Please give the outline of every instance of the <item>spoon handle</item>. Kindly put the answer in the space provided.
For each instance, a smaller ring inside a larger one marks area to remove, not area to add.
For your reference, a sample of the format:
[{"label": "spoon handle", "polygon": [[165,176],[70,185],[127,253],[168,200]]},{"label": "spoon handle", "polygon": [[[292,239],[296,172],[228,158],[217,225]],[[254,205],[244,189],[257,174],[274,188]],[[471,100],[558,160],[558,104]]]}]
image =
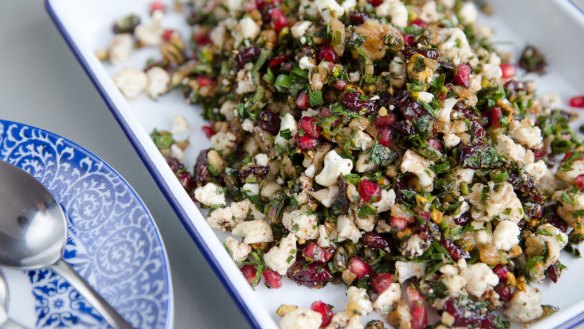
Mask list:
[{"label": "spoon handle", "polygon": [[129,323],[97,292],[88,284],[86,280],[82,277],[68,264],[62,259],[62,258],[50,267],[59,274],[73,286],[104,318],[114,329],[132,329]]}]

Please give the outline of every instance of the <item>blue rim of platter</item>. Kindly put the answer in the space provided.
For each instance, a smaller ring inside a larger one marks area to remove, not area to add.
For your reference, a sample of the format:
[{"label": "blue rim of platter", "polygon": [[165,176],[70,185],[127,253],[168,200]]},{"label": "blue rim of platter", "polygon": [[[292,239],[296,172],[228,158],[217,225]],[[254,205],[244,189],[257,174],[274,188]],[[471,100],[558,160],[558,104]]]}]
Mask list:
[{"label": "blue rim of platter", "polygon": [[[232,282],[228,279],[226,274],[219,263],[203,240],[200,234],[194,225],[190,220],[187,214],[173,195],[170,188],[158,171],[155,164],[149,156],[128,124],[117,108],[113,101],[90,68],[80,51],[52,7],[51,0],[45,0],[45,6],[48,13],[62,36],[94,86],[103,99],[118,123],[121,127],[157,184],[189,234],[195,242],[197,246],[240,310],[251,326],[255,328],[261,328],[260,324],[234,286]],[[584,323],[584,312],[555,327],[557,328],[573,328]],[[582,12],[571,0],[563,0],[572,5],[578,10]]]},{"label": "blue rim of platter", "polygon": [[[64,258],[133,325],[142,328],[172,328],[174,305],[170,269],[167,254],[158,229],[148,210],[134,190],[112,167],[92,153],[72,141],[42,129],[15,122],[0,120],[0,160],[10,163],[28,172],[47,187],[63,207],[68,218],[68,240],[64,252]],[[27,273],[35,302],[34,309],[36,315],[35,328],[87,327],[109,328],[102,317],[66,282],[50,270],[35,270]]]}]

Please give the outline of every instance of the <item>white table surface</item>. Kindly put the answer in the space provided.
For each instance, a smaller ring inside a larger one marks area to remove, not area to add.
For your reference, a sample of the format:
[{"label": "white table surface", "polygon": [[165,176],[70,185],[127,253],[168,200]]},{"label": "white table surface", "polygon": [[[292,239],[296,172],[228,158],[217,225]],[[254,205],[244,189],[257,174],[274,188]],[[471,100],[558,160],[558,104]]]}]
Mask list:
[{"label": "white table surface", "polygon": [[156,221],[161,232],[169,255],[174,288],[175,328],[247,328],[247,323],[205,260],[158,188],[121,129],[47,15],[42,0],[4,0],[0,5],[0,118],[21,122],[43,128],[68,138],[84,146],[109,163],[131,184],[148,207]]}]

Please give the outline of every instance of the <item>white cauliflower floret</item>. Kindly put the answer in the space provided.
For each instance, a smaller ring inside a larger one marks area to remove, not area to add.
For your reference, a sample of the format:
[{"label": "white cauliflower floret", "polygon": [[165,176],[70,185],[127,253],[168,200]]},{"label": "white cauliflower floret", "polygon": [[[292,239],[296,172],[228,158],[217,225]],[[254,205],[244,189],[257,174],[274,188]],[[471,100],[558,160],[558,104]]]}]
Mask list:
[{"label": "white cauliflower floret", "polygon": [[574,192],[569,190],[559,190],[552,195],[552,199],[558,202],[559,205],[557,209],[557,213],[563,220],[572,225],[577,222],[577,220],[580,216],[575,215],[576,212],[582,212],[584,209],[584,194],[579,191]]},{"label": "white cauliflower floret", "polygon": [[214,149],[224,155],[228,155],[232,151],[236,144],[236,137],[233,133],[229,132],[225,132],[219,131],[211,137],[210,141]]},{"label": "white cauliflower floret", "polygon": [[309,28],[312,26],[312,22],[308,21],[300,21],[296,23],[295,22],[294,26],[290,29],[293,36],[298,39],[304,36]]},{"label": "white cauliflower floret", "polygon": [[239,30],[243,38],[246,39],[254,40],[258,36],[260,32],[260,28],[257,24],[253,19],[249,17],[244,17],[246,18],[242,18],[239,22]]},{"label": "white cauliflower floret", "polygon": [[236,93],[242,95],[247,93],[251,93],[256,91],[257,86],[253,79],[251,72],[245,65],[243,69],[239,70],[236,77],[237,84]]},{"label": "white cauliflower floret", "polygon": [[224,231],[231,231],[236,225],[244,220],[248,215],[250,211],[251,207],[251,202],[248,200],[243,200],[239,202],[234,202],[228,207],[219,208],[215,210],[208,216],[207,220],[210,226],[214,229]]},{"label": "white cauliflower floret", "polygon": [[501,221],[496,227],[493,233],[493,239],[495,247],[498,249],[506,251],[510,250],[511,248],[519,243],[519,238],[520,230],[516,223],[509,221]]},{"label": "white cauliflower floret", "polygon": [[[539,161],[532,163],[529,164],[525,166],[525,170],[535,181],[539,181],[546,176],[546,174],[549,170],[546,164],[543,160],[539,160]],[[584,172],[584,165],[583,167],[583,174]]]},{"label": "white cauliflower floret", "polygon": [[560,180],[568,184],[574,184],[576,178],[581,175],[584,175],[584,159],[577,159],[572,161],[569,165],[562,163],[556,173],[556,177]]},{"label": "white cauliflower floret", "polygon": [[507,220],[517,222],[523,218],[523,208],[521,202],[517,197],[511,184],[507,182],[496,184],[491,181],[488,186],[478,183],[473,185],[471,194],[467,195],[467,200],[471,203],[472,207],[471,214],[472,218],[481,221],[490,221],[497,217],[501,220]]},{"label": "white cauliflower floret", "polygon": [[360,231],[355,224],[352,217],[348,215],[342,215],[337,218],[337,226],[338,236],[337,241],[340,242],[347,240],[351,240],[352,242],[356,243],[360,240],[361,235]]},{"label": "white cauliflower floret", "polygon": [[408,18],[408,12],[405,6],[402,1],[396,0],[385,0],[384,2],[375,8],[376,14],[381,17],[391,17],[391,23],[397,26],[402,28],[407,26]]},{"label": "white cauliflower floret", "polygon": [[424,191],[429,192],[433,191],[433,182],[436,176],[430,167],[434,162],[423,157],[411,150],[407,150],[403,157],[401,168],[402,172],[406,173],[408,172],[412,173],[418,177],[421,186]]},{"label": "white cauliflower floret", "polygon": [[444,122],[450,122],[451,111],[458,101],[456,98],[446,98],[443,103],[443,107],[440,109],[436,115],[436,119],[439,121]]},{"label": "white cauliflower floret", "polygon": [[318,229],[318,219],[317,215],[307,210],[298,209],[291,212],[287,212],[283,214],[282,219],[282,223],[287,230],[295,234],[299,238],[309,240],[317,239],[319,234]]},{"label": "white cauliflower floret", "polygon": [[545,270],[556,263],[559,259],[561,250],[565,247],[568,241],[568,236],[560,230],[550,224],[539,225],[535,234],[528,237],[525,243],[526,248],[525,251],[527,256],[546,256],[540,266],[534,267],[530,273],[531,279],[536,282],[541,282],[545,277]]},{"label": "white cauliflower floret", "polygon": [[461,276],[466,280],[467,284],[467,291],[472,295],[476,297],[481,297],[483,293],[495,286],[499,283],[499,279],[497,275],[489,268],[487,264],[483,263],[478,263],[467,266],[467,268],[461,270]]},{"label": "white cauliflower floret", "polygon": [[331,241],[331,237],[329,234],[325,225],[319,225],[318,229],[319,233],[319,237],[317,242],[319,246],[325,248],[329,246],[330,246]]},{"label": "white cauliflower floret", "polygon": [[306,56],[305,56],[301,58],[299,62],[299,67],[304,70],[310,70],[314,68],[316,66],[311,59]]},{"label": "white cauliflower floret", "polygon": [[352,141],[353,144],[356,149],[364,151],[368,149],[372,146],[373,142],[373,139],[368,134],[364,132],[359,130],[355,134]]},{"label": "white cauliflower floret", "polygon": [[540,292],[537,288],[533,288],[527,284],[525,291],[517,290],[508,304],[508,306],[504,313],[511,321],[518,322],[527,322],[535,320],[539,318],[543,315],[543,311],[541,304],[542,297]]},{"label": "white cauliflower floret", "polygon": [[273,235],[271,227],[268,223],[262,220],[253,220],[251,221],[246,221],[238,223],[235,227],[232,232],[234,235],[245,238],[244,239],[243,243],[248,244],[267,242],[273,241]]},{"label": "white cauliflower floret", "polygon": [[166,93],[168,91],[168,87],[170,82],[170,76],[167,71],[159,67],[156,66],[149,69],[146,73],[148,78],[148,82],[146,90],[148,95],[152,98],[156,98],[162,94]]},{"label": "white cauliflower floret", "polygon": [[371,161],[370,156],[371,158],[371,153],[369,152],[361,152],[359,155],[355,164],[355,168],[357,172],[361,173],[369,171],[376,169],[379,166],[377,165]]},{"label": "white cauliflower floret", "polygon": [[293,116],[289,113],[286,113],[284,117],[282,118],[279,132],[275,139],[275,144],[276,144],[283,148],[287,148],[290,142],[289,140],[281,136],[281,133],[286,130],[290,132],[290,136],[295,136],[297,132],[297,123]]},{"label": "white cauliflower floret", "polygon": [[467,24],[474,24],[476,21],[478,17],[478,11],[474,3],[470,2],[463,2],[460,9],[459,14],[460,20],[461,18],[462,23]]},{"label": "white cauliflower floret", "polygon": [[409,262],[397,261],[395,264],[396,272],[398,279],[398,283],[402,284],[410,278],[414,277],[418,278],[422,278],[424,274],[426,266],[425,263]]},{"label": "white cauliflower floret", "polygon": [[241,243],[235,239],[231,237],[227,237],[225,242],[225,246],[235,263],[239,263],[243,262],[251,252],[252,250],[250,246],[244,243]]},{"label": "white cauliflower floret", "polygon": [[223,5],[231,12],[239,12],[243,10],[243,1],[241,0],[222,0]]},{"label": "white cauliflower floret", "polygon": [[468,62],[474,55],[469,43],[464,32],[458,28],[444,28],[440,30],[439,35],[442,41],[439,45],[439,50],[440,54],[453,60],[453,64],[457,65],[461,63]]},{"label": "white cauliflower floret", "polygon": [[205,186],[196,188],[194,193],[195,199],[205,206],[222,206],[226,205],[225,194],[221,187],[213,183],[207,183]]},{"label": "white cauliflower floret", "polygon": [[382,190],[381,192],[381,196],[380,200],[372,204],[373,207],[376,208],[378,214],[379,213],[384,212],[390,210],[391,208],[395,203],[396,195],[393,189],[392,189],[388,191],[386,190]]},{"label": "white cauliflower floret", "polygon": [[131,53],[133,49],[134,42],[131,34],[127,33],[123,33],[121,34],[117,34],[111,41],[108,47],[107,51],[109,60],[112,64],[116,64],[120,62],[124,61],[129,58]]},{"label": "white cauliflower floret", "polygon": [[253,159],[256,165],[261,166],[268,166],[269,159],[267,155],[263,153],[260,153],[255,156],[254,157]]},{"label": "white cauliflower floret", "polygon": [[220,113],[225,116],[226,120],[228,121],[232,119],[236,116],[235,111],[237,105],[235,102],[231,101],[225,101],[221,106],[219,110]]},{"label": "white cauliflower floret", "polygon": [[464,293],[463,289],[464,289],[467,283],[465,278],[459,275],[459,272],[457,267],[453,265],[445,265],[439,269],[442,274],[441,280],[444,284],[448,290],[448,295],[451,297],[458,297],[462,293]]},{"label": "white cauliflower floret", "polygon": [[495,147],[498,153],[510,160],[514,161],[518,163],[528,164],[534,162],[534,155],[531,150],[527,150],[520,145],[515,143],[511,138],[505,135],[501,134],[497,136],[497,143]]},{"label": "white cauliflower floret", "polygon": [[336,199],[338,194],[338,190],[339,190],[337,186],[331,186],[331,187],[323,189],[321,189],[315,192],[310,191],[308,193],[326,207],[331,207],[334,202]]},{"label": "white cauliflower floret", "polygon": [[345,312],[337,312],[333,317],[330,324],[325,329],[363,329],[364,327],[360,320],[360,316],[352,316]]},{"label": "white cauliflower floret", "polygon": [[147,46],[159,46],[162,42],[163,29],[159,17],[155,14],[152,21],[148,24],[141,24],[137,26],[134,32],[135,36],[142,45]]},{"label": "white cauliflower floret", "polygon": [[420,14],[420,18],[426,22],[431,23],[432,23],[436,22],[439,18],[439,14],[437,10],[436,3],[435,1],[430,1],[428,2],[427,2],[423,5],[422,10]]},{"label": "white cauliflower floret", "polygon": [[125,68],[112,77],[112,79],[115,84],[125,97],[129,99],[134,99],[146,88],[148,81],[147,75],[141,70],[136,68]]},{"label": "white cauliflower floret", "polygon": [[401,299],[401,287],[399,283],[391,283],[389,287],[384,291],[378,295],[377,299],[373,302],[373,308],[376,312],[384,314],[389,313],[393,309],[393,305]]},{"label": "white cauliflower floret", "polygon": [[528,148],[541,148],[543,145],[543,141],[541,133],[541,129],[533,124],[529,118],[526,118],[521,121],[513,120],[509,123],[509,132],[512,137],[516,142],[521,144]]},{"label": "white cauliflower floret", "polygon": [[336,151],[333,150],[328,152],[324,159],[324,166],[321,172],[315,177],[315,181],[320,185],[328,187],[336,184],[337,178],[341,175],[346,175],[350,173],[353,167],[353,163],[351,159],[345,159],[338,155]]},{"label": "white cauliflower floret", "polygon": [[366,289],[356,287],[352,286],[347,289],[347,312],[352,315],[365,316],[370,313],[374,309],[368,295]]},{"label": "white cauliflower floret", "polygon": [[326,23],[330,23],[333,18],[341,18],[345,12],[344,8],[340,5],[334,0],[316,0],[316,5],[321,16]]},{"label": "white cauliflower floret", "polygon": [[303,308],[299,308],[286,314],[281,320],[279,325],[280,329],[319,329],[322,322],[322,316],[319,312],[313,311],[309,309]]},{"label": "white cauliflower floret", "polygon": [[263,258],[265,263],[267,267],[277,272],[281,275],[285,275],[289,267],[296,261],[297,239],[294,234],[290,233],[286,237],[282,238],[278,246],[274,246],[265,254]]},{"label": "white cauliflower floret", "polygon": [[258,195],[260,191],[260,187],[259,184],[255,183],[246,183],[242,186],[242,190],[246,195],[250,196],[254,196]]},{"label": "white cauliflower floret", "polygon": [[403,243],[402,248],[403,249],[402,253],[406,258],[412,259],[420,256],[424,253],[428,246],[427,242],[422,239],[419,234],[412,235]]},{"label": "white cauliflower floret", "polygon": [[182,115],[177,115],[173,117],[171,132],[174,137],[182,135],[188,133],[189,125],[188,120]]},{"label": "white cauliflower floret", "polygon": [[444,143],[447,149],[448,148],[452,148],[456,146],[461,142],[461,138],[457,136],[458,135],[451,133],[449,133],[444,135]]}]

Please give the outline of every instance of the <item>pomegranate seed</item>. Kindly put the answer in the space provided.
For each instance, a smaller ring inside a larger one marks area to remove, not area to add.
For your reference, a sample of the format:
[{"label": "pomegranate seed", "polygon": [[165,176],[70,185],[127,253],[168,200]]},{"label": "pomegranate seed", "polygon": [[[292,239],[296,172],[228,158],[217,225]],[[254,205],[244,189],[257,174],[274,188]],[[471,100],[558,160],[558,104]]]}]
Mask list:
[{"label": "pomegranate seed", "polygon": [[466,88],[470,88],[470,78],[471,68],[469,65],[465,64],[459,64],[456,69],[454,77],[454,83],[457,85],[462,86]]},{"label": "pomegranate seed", "polygon": [[496,129],[500,128],[500,119],[502,115],[502,111],[500,107],[493,107],[489,112],[489,119],[491,126],[492,127]]},{"label": "pomegranate seed", "polygon": [[332,321],[333,313],[331,307],[327,304],[321,301],[316,301],[311,304],[311,310],[320,313],[322,317],[321,328],[324,327],[328,326],[331,322]]},{"label": "pomegranate seed", "polygon": [[349,17],[351,21],[354,25],[360,25],[364,23],[369,17],[370,16],[366,13],[362,12],[352,11]]},{"label": "pomegranate seed", "polygon": [[302,110],[306,110],[306,109],[310,108],[310,99],[308,93],[305,91],[303,91],[299,93],[296,98],[295,103],[298,108]]},{"label": "pomegranate seed", "polygon": [[289,55],[280,55],[271,59],[268,63],[269,68],[274,69],[278,69],[281,65],[282,63],[287,61],[290,60],[291,56]]},{"label": "pomegranate seed", "polygon": [[307,265],[304,260],[298,260],[287,270],[287,276],[298,284],[310,287],[317,287],[322,285],[333,280],[333,276],[329,271],[326,264],[317,262],[314,262]]},{"label": "pomegranate seed", "polygon": [[434,138],[430,138],[427,142],[429,146],[436,150],[441,152],[442,151],[444,150],[444,146],[443,145],[439,140]]},{"label": "pomegranate seed", "polygon": [[516,67],[514,64],[508,63],[503,63],[505,64],[501,64],[500,67],[502,71],[502,75],[503,79],[508,79],[514,77],[516,74]]},{"label": "pomegranate seed", "polygon": [[506,267],[500,264],[498,265],[496,265],[492,270],[498,277],[500,282],[503,282],[507,277],[508,271]]},{"label": "pomegranate seed", "polygon": [[572,97],[569,101],[569,105],[570,107],[579,108],[584,108],[584,96],[575,96],[577,97]]},{"label": "pomegranate seed", "polygon": [[388,114],[388,115],[376,117],[374,122],[375,126],[379,127],[383,127],[392,125],[396,120],[396,116],[393,114]]},{"label": "pomegranate seed", "polygon": [[542,148],[538,149],[534,149],[532,150],[534,154],[535,161],[538,161],[543,158],[547,155],[547,151],[546,148]]},{"label": "pomegranate seed", "polygon": [[207,137],[207,138],[211,138],[212,136],[216,134],[216,132],[210,125],[206,125],[201,128],[204,133]]},{"label": "pomegranate seed", "polygon": [[399,217],[390,217],[390,226],[395,227],[398,231],[402,232],[401,231],[405,230],[408,224],[407,219]]},{"label": "pomegranate seed", "polygon": [[350,91],[343,94],[341,100],[344,106],[354,111],[360,111],[364,109],[368,112],[372,112],[372,111],[376,110],[376,103],[362,99],[362,94],[358,92],[354,91]]},{"label": "pomegranate seed", "polygon": [[406,295],[408,296],[411,319],[410,322],[411,329],[421,329],[425,328],[428,324],[428,316],[423,297],[421,295],[417,289],[415,289],[413,285],[409,285],[406,289]]},{"label": "pomegranate seed", "polygon": [[340,91],[343,91],[347,85],[347,82],[344,80],[336,80],[333,85],[334,87],[335,88]]},{"label": "pomegranate seed", "polygon": [[389,273],[381,273],[373,276],[371,280],[371,286],[374,292],[378,294],[380,294],[384,292],[391,284],[393,279],[393,275]]},{"label": "pomegranate seed", "polygon": [[207,30],[203,30],[193,36],[193,40],[197,45],[202,46],[210,44],[212,44],[212,41]]},{"label": "pomegranate seed", "polygon": [[442,238],[440,242],[443,247],[447,250],[451,257],[454,261],[457,261],[462,258],[468,258],[470,257],[468,253],[459,247],[450,240],[449,240]]},{"label": "pomegranate seed", "polygon": [[275,289],[282,287],[282,276],[278,273],[277,272],[270,269],[267,269],[262,272],[262,275],[265,281],[265,283],[268,288]]},{"label": "pomegranate seed", "polygon": [[254,281],[256,277],[257,273],[257,269],[254,266],[250,265],[245,265],[240,268],[240,269],[242,273],[248,282],[251,286],[254,286]]},{"label": "pomegranate seed", "polygon": [[382,127],[382,128],[378,130],[378,143],[381,145],[388,147],[392,145],[393,138],[391,129],[388,127]]},{"label": "pomegranate seed", "polygon": [[415,41],[415,36],[411,34],[405,34],[407,35],[403,35],[404,44],[407,46],[413,46]]},{"label": "pomegranate seed", "polygon": [[166,29],[163,31],[162,38],[165,42],[170,42],[170,41],[172,37],[175,33],[175,30],[171,29]]},{"label": "pomegranate seed", "polygon": [[361,197],[363,201],[368,202],[371,200],[375,202],[379,200],[381,196],[381,190],[378,184],[367,179],[361,179],[358,186],[358,190]]},{"label": "pomegranate seed", "polygon": [[288,19],[286,17],[278,8],[274,8],[271,12],[271,16],[274,28],[277,34],[278,33],[285,27],[288,27],[289,25]]},{"label": "pomegranate seed", "polygon": [[419,18],[415,19],[410,22],[410,25],[416,25],[420,27],[425,28],[427,25],[427,23],[423,20]]},{"label": "pomegranate seed", "polygon": [[165,12],[166,10],[166,6],[164,2],[160,1],[153,1],[150,5],[150,14],[152,14],[156,11],[160,11]]},{"label": "pomegranate seed", "polygon": [[196,79],[199,86],[200,87],[205,87],[209,86],[213,84],[213,80],[207,77],[202,76],[198,76]]},{"label": "pomegranate seed", "polygon": [[327,107],[322,107],[320,112],[319,115],[319,116],[323,118],[330,117],[332,115],[332,111]]},{"label": "pomegranate seed", "polygon": [[318,139],[307,136],[301,136],[297,134],[296,137],[296,142],[299,149],[304,150],[310,150],[316,148],[317,145],[318,147]]},{"label": "pomegranate seed", "polygon": [[359,280],[364,277],[371,274],[373,270],[369,264],[367,263],[362,259],[356,256],[354,256],[349,259],[348,265],[348,269],[353,273],[356,275],[357,280]]},{"label": "pomegranate seed", "polygon": [[574,183],[576,187],[578,187],[581,191],[584,187],[584,174],[580,174],[582,175],[578,175],[574,180]]},{"label": "pomegranate seed", "polygon": [[186,191],[190,194],[191,191],[193,187],[193,178],[191,174],[187,171],[181,171],[177,176],[178,179],[181,184],[185,190]]},{"label": "pomegranate seed", "polygon": [[379,249],[387,248],[389,246],[389,242],[378,233],[369,232],[364,234],[363,235],[361,239],[361,243],[366,246]]},{"label": "pomegranate seed", "polygon": [[305,116],[300,118],[298,122],[298,126],[304,131],[304,136],[306,136],[314,138],[318,138],[320,135],[320,127],[317,126],[316,119],[313,117]]},{"label": "pomegranate seed", "polygon": [[383,0],[367,0],[367,2],[368,2],[375,7],[376,7],[382,4],[383,2]]},{"label": "pomegranate seed", "polygon": [[319,52],[319,57],[321,61],[325,61],[333,63],[337,62],[338,58],[337,54],[334,52],[333,48],[329,45],[324,45]]},{"label": "pomegranate seed", "polygon": [[334,254],[334,248],[331,247],[327,248],[322,248],[316,243],[312,241],[307,244],[307,245],[303,250],[302,254],[305,259],[310,262],[326,262],[330,260]]},{"label": "pomegranate seed", "polygon": [[179,172],[180,170],[184,169],[184,165],[177,159],[169,156],[170,157],[166,157],[166,161],[170,168],[175,174]]},{"label": "pomegranate seed", "polygon": [[511,288],[507,285],[503,283],[499,283],[498,285],[494,287],[495,292],[499,295],[500,299],[504,302],[506,302],[510,301],[513,295],[512,292]]}]

